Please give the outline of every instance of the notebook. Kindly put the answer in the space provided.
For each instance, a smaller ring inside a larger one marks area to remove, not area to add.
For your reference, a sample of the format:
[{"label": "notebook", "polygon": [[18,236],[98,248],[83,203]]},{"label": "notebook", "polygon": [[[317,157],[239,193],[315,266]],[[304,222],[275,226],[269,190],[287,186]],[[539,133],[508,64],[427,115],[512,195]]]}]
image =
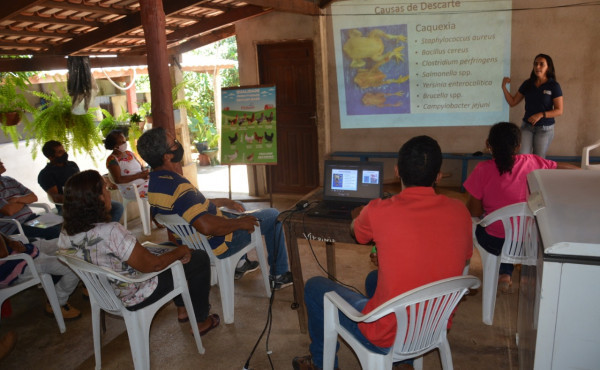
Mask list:
[{"label": "notebook", "polygon": [[382,196],[383,190],[383,163],[379,162],[361,161],[348,161],[326,160],[324,166],[324,175],[323,200],[307,211],[307,216],[343,219],[351,219],[351,210],[359,206],[364,205],[371,200]]}]

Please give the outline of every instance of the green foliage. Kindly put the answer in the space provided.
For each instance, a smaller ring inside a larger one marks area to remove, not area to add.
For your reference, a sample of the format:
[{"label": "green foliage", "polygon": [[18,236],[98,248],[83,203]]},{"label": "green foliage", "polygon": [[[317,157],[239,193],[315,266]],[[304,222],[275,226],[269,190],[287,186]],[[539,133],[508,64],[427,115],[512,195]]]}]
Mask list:
[{"label": "green foliage", "polygon": [[35,113],[31,130],[27,132],[28,136],[33,138],[35,144],[32,153],[34,159],[37,154],[37,148],[50,140],[56,140],[61,142],[67,151],[71,149],[79,153],[84,152],[92,156],[95,148],[101,144],[102,140],[99,135],[94,120],[94,116],[91,108],[85,115],[77,115],[72,113],[72,108],[71,99],[65,91],[62,96],[58,96],[54,91],[49,94],[33,91],[32,94],[46,100],[46,104],[40,107]]},{"label": "green foliage", "polygon": [[104,118],[102,119],[98,125],[98,132],[105,138],[112,130],[121,130],[127,138],[131,148],[136,149],[135,141],[141,136],[142,132],[138,123],[142,121],[140,114],[129,114],[126,110],[122,109],[121,113],[118,117],[114,117],[110,112],[105,109],[101,109]]},{"label": "green foliage", "polygon": [[20,119],[24,124],[26,130],[31,123],[28,117],[25,113],[33,113],[37,109],[29,103],[25,94],[27,93],[29,84],[28,77],[25,73],[2,73],[0,76],[0,120],[2,120],[0,128],[6,136],[10,137],[14,144],[18,147],[18,141],[22,139],[20,134],[17,129],[17,126],[4,126],[4,113],[18,112]]}]

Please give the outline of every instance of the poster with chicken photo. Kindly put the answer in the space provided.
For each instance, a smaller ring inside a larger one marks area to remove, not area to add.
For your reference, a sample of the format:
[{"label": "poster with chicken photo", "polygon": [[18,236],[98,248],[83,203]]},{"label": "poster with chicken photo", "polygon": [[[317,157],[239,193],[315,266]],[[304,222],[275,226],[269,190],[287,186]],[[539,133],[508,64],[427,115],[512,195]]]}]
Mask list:
[{"label": "poster with chicken photo", "polygon": [[222,88],[222,123],[221,146],[221,164],[277,164],[276,119],[276,86],[254,86],[250,87]]}]

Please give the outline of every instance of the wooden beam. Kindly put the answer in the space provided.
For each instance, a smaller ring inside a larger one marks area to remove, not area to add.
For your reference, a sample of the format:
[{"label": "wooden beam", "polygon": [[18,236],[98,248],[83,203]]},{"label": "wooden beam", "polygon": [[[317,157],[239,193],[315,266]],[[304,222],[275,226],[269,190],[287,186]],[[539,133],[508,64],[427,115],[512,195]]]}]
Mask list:
[{"label": "wooden beam", "polygon": [[278,0],[245,0],[246,3],[257,6],[262,7],[272,8],[275,10],[279,11],[303,14],[310,15],[320,15],[320,8],[311,1],[301,0],[288,0],[284,1]]},{"label": "wooden beam", "polygon": [[71,18],[68,17],[64,18],[59,18],[52,16],[48,17],[30,16],[17,15],[9,19],[12,21],[26,22],[30,22],[34,24],[42,23],[62,25],[86,26],[91,28],[96,27],[101,27],[107,24],[106,23],[100,22],[96,22],[83,19]]},{"label": "wooden beam", "polygon": [[165,15],[162,0],[140,0],[141,11],[140,12],[143,22],[143,26],[148,52],[147,63],[151,89],[151,110],[155,127],[163,127],[172,138],[175,138],[174,119],[173,115],[172,86],[168,63],[168,56],[166,52]]},{"label": "wooden beam", "polygon": [[[141,26],[141,20],[140,13],[136,12],[118,20],[107,24],[59,46],[48,49],[48,54],[55,55],[68,55],[76,53],[81,50],[98,44],[110,38],[123,34]],[[197,0],[168,0],[161,10],[166,14],[171,14],[194,5],[200,1]]]},{"label": "wooden beam", "polygon": [[12,1],[4,0],[0,9],[0,21],[11,19],[15,16],[19,14],[30,7],[46,2],[46,0],[16,0]]},{"label": "wooden beam", "polygon": [[[7,58],[0,58],[0,72],[13,72],[36,71],[41,71],[63,69],[67,69],[67,59],[63,56],[40,56],[40,57],[11,59]],[[90,58],[90,67],[95,68],[122,67],[146,65],[147,61],[146,56],[120,56],[118,57],[94,58]]]},{"label": "wooden beam", "polygon": [[231,37],[235,35],[235,26],[233,25],[228,26],[189,40],[175,47],[169,49],[169,54],[182,54],[189,51],[205,46],[214,42]]},{"label": "wooden beam", "polygon": [[173,42],[184,41],[184,40],[195,37],[195,36],[211,30],[217,28],[245,19],[250,18],[270,12],[272,10],[266,10],[260,7],[250,5],[248,6],[240,7],[227,12],[215,17],[209,18],[203,21],[187,27],[177,30],[167,35],[167,42]]},{"label": "wooden beam", "polygon": [[58,2],[54,1],[47,5],[48,7],[57,8],[65,10],[69,10],[81,12],[89,12],[107,15],[128,15],[138,11],[129,10],[120,6],[118,7],[111,6],[105,7],[95,5],[89,1],[81,4],[74,3],[68,2]]},{"label": "wooden beam", "polygon": [[54,38],[58,37],[62,38],[64,37],[68,38],[72,38],[76,37],[80,35],[80,33],[64,32],[58,33],[60,32],[42,31],[31,31],[24,28],[18,30],[7,28],[0,28],[0,34],[10,36],[38,37],[49,37]]}]

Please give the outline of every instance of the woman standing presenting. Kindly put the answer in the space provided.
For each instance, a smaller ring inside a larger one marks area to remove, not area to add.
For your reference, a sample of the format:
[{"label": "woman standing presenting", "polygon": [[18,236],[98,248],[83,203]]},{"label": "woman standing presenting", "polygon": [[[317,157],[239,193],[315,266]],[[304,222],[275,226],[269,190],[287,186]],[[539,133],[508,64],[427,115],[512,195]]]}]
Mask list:
[{"label": "woman standing presenting", "polygon": [[548,55],[539,54],[534,58],[533,69],[529,79],[524,81],[515,95],[511,95],[506,86],[512,80],[508,77],[504,77],[502,83],[502,89],[506,100],[510,107],[514,107],[525,98],[525,112],[521,129],[521,154],[527,154],[532,153],[544,157],[549,146],[554,136],[554,128],[555,118],[563,114],[563,100],[561,87],[556,80],[554,65],[552,60]]}]

